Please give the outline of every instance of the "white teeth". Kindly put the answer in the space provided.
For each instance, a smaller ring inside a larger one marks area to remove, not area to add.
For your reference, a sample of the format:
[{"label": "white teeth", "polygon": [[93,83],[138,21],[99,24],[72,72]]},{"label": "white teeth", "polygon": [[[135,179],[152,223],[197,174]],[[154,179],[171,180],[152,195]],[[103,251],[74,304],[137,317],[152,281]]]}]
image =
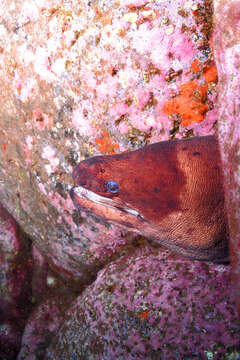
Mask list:
[{"label": "white teeth", "polygon": [[74,193],[78,196],[78,197],[89,200],[93,202],[104,206],[122,211],[130,214],[137,217],[140,220],[144,220],[142,216],[140,215],[138,211],[135,210],[130,208],[119,202],[110,198],[104,197],[97,194],[87,189],[80,186],[77,186],[73,188]]},{"label": "white teeth", "polygon": [[89,194],[93,194],[97,196],[96,197],[100,196],[96,194],[95,193],[90,191],[91,190],[88,190],[85,188],[78,186],[79,187],[74,187],[73,189],[75,194],[80,197],[88,198],[92,195]]}]

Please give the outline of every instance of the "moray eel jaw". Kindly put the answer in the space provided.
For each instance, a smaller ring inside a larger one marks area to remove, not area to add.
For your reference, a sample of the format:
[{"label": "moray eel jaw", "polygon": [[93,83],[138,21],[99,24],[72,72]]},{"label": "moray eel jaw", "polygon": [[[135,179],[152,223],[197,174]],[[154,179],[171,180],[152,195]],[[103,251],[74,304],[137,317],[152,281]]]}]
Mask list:
[{"label": "moray eel jaw", "polygon": [[114,199],[108,198],[100,195],[81,186],[78,185],[73,187],[70,191],[70,195],[74,204],[77,209],[85,211],[90,214],[93,214],[107,224],[112,223],[125,229],[128,231],[133,231],[137,233],[142,234],[142,228],[148,226],[148,221],[142,217],[140,213],[136,210],[128,206],[125,202],[121,202]]},{"label": "moray eel jaw", "polygon": [[131,208],[126,204],[121,203],[118,201],[102,196],[83,187],[79,186],[76,186],[71,189],[70,196],[76,204],[75,195],[79,198],[80,198],[84,201],[85,200],[100,206],[101,207],[102,206],[121,212],[131,215],[135,216],[138,220],[142,221],[146,221],[144,219],[138,211]]}]

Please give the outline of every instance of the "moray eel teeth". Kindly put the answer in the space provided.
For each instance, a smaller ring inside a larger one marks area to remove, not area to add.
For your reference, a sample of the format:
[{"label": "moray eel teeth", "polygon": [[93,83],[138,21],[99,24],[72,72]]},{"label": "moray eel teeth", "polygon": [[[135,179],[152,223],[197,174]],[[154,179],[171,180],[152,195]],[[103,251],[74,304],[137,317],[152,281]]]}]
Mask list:
[{"label": "moray eel teeth", "polygon": [[116,209],[134,216],[138,218],[138,220],[140,220],[144,221],[144,219],[139,212],[131,208],[130,208],[126,205],[121,204],[121,203],[110,198],[107,198],[103,196],[101,196],[83,187],[79,186],[76,186],[72,188],[70,193],[72,198],[74,198],[74,194],[80,198],[85,199],[100,205],[114,209]]}]

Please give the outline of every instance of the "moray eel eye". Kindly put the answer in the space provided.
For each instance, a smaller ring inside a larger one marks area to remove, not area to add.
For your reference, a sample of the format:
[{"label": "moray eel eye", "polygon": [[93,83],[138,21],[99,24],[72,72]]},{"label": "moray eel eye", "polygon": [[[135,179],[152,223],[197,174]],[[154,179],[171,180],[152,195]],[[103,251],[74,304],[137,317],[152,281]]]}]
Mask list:
[{"label": "moray eel eye", "polygon": [[119,189],[119,187],[117,183],[115,181],[111,180],[112,181],[108,181],[106,184],[106,188],[108,192],[109,191],[111,193],[117,193]]}]

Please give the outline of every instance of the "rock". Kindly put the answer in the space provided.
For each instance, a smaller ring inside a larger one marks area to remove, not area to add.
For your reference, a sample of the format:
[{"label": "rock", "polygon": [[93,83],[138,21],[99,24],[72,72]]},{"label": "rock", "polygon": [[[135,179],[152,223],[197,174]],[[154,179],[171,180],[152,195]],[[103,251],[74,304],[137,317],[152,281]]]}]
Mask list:
[{"label": "rock", "polygon": [[219,95],[218,105],[219,119],[218,123],[219,139],[224,175],[225,195],[230,235],[231,262],[232,268],[232,277],[234,282],[239,316],[240,320],[240,215],[239,211],[240,205],[240,159],[239,155],[240,141],[240,109],[239,107],[240,93],[239,87],[240,81],[239,69],[240,65],[240,32],[239,28],[240,22],[240,10],[238,1],[214,1],[215,9],[215,16],[214,49],[216,58],[219,77],[218,91]]},{"label": "rock", "polygon": [[50,336],[59,325],[63,318],[64,310],[71,301],[81,290],[80,284],[75,280],[65,274],[60,276],[50,268],[46,260],[30,240],[13,218],[0,203],[0,360],[15,360],[21,348],[20,356],[27,360],[26,355],[32,356],[37,347],[39,354],[44,342],[50,341]]},{"label": "rock", "polygon": [[230,267],[222,265],[209,265],[196,261],[184,260],[180,258],[146,248],[140,248],[134,256],[123,257],[108,265],[100,271],[95,282],[86,289],[77,299],[69,309],[64,322],[46,354],[44,360],[89,359],[99,359],[103,360],[116,359],[132,360],[139,359],[212,359],[216,360],[225,359],[238,359],[240,355],[240,327],[238,323],[230,279]]},{"label": "rock", "polygon": [[74,298],[70,291],[63,296],[47,296],[39,305],[34,308],[34,310],[28,320],[23,334],[21,350],[18,355],[17,360],[25,360],[42,359],[45,353],[46,349],[50,343],[53,336],[56,334],[63,319],[66,308]]},{"label": "rock", "polygon": [[33,264],[31,250],[31,242],[21,230],[17,223],[7,211],[0,205],[0,359],[13,360],[20,349],[21,339],[25,324],[28,316],[32,308],[32,292],[31,283]]}]

